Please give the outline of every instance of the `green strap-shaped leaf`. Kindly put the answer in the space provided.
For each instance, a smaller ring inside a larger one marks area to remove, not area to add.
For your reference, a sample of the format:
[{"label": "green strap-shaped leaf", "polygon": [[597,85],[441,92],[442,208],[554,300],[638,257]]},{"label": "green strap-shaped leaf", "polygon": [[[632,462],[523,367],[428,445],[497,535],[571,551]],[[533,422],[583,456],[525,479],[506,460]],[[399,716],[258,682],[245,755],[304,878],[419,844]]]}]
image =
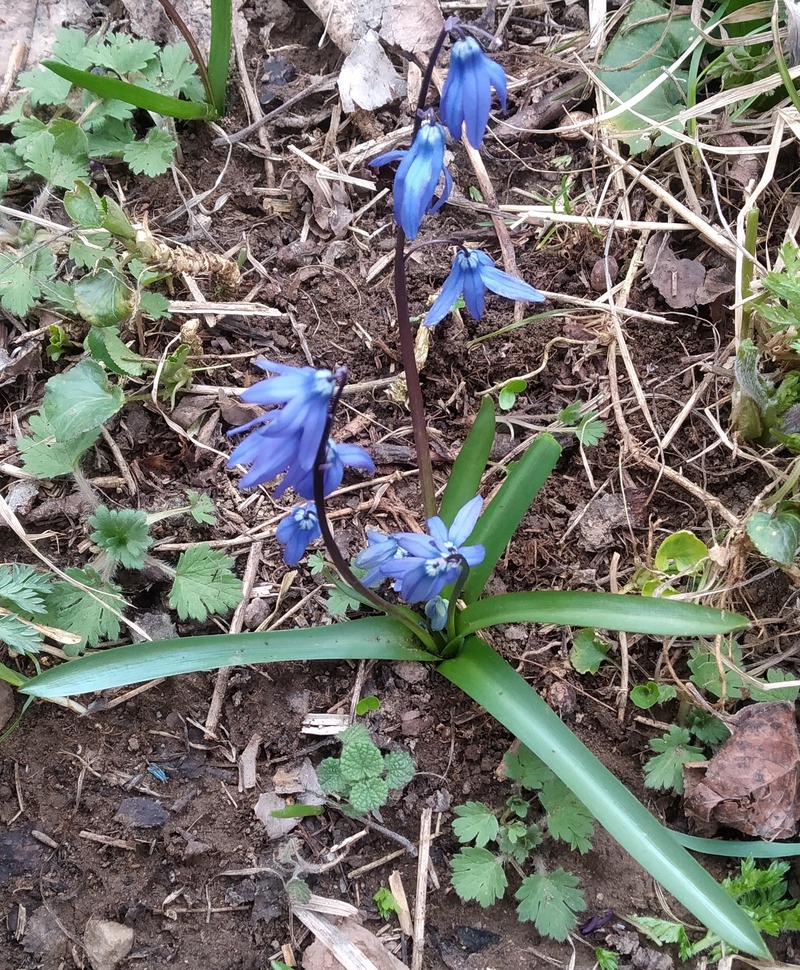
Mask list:
[{"label": "green strap-shaped leaf", "polygon": [[231,0],[211,0],[211,35],[208,65],[208,77],[214,104],[218,116],[224,115],[226,104],[226,90],[229,68],[231,48],[232,15]]},{"label": "green strap-shaped leaf", "polygon": [[459,656],[438,665],[440,673],[470,696],[536,754],[578,797],[619,844],[696,917],[730,944],[754,956],[769,960],[769,952],[753,922],[725,891],[625,787],[583,744],[521,676],[484,641],[473,635],[467,639]]},{"label": "green strap-shaped leaf", "polygon": [[56,61],[48,60],[41,62],[45,67],[74,84],[108,100],[118,100],[157,114],[178,119],[191,120],[215,119],[218,115],[214,106],[183,100],[155,92],[143,87],[112,77],[93,74]]},{"label": "green strap-shaped leaf", "polygon": [[453,465],[441,502],[439,514],[447,526],[451,525],[458,511],[477,494],[494,439],[495,431],[495,416],[492,400],[485,396],[475,420]]},{"label": "green strap-shaped leaf", "polygon": [[21,688],[22,692],[37,697],[67,696],[134,684],[156,678],[246,664],[308,660],[371,659],[431,661],[431,655],[419,648],[413,634],[399,622],[388,617],[374,617],[329,626],[273,632],[202,636],[155,641],[108,649],[67,662],[33,678]]},{"label": "green strap-shaped leaf", "polygon": [[520,460],[511,466],[505,481],[481,517],[469,540],[469,544],[482,543],[487,551],[484,560],[480,565],[472,567],[462,593],[465,602],[470,603],[478,599],[491,573],[524,516],[557,462],[562,449],[550,434],[540,434],[529,446]]},{"label": "green strap-shaped leaf", "polygon": [[671,597],[659,598],[620,594],[578,591],[534,591],[496,595],[473,603],[456,615],[456,630],[459,636],[465,636],[501,623],[533,622],[640,633],[655,636],[711,636],[747,629],[749,623],[746,617],[735,613],[675,600]]},{"label": "green strap-shaped leaf", "polygon": [[671,831],[673,838],[687,849],[709,855],[722,856],[732,858],[756,858],[779,859],[800,856],[800,842],[766,842],[758,840],[728,840],[698,837],[675,831]]}]

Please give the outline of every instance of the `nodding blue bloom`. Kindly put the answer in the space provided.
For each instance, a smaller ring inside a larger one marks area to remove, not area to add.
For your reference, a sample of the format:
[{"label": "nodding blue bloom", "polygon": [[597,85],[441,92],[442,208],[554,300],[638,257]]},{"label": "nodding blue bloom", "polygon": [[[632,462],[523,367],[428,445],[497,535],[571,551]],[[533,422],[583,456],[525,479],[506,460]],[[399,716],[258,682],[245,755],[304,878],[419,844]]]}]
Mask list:
[{"label": "nodding blue bloom", "polygon": [[296,564],[302,557],[310,543],[321,536],[321,531],[315,505],[310,503],[295,509],[279,522],[276,532],[276,538],[284,547],[283,557],[285,564],[290,566]]},{"label": "nodding blue bloom", "polygon": [[495,90],[505,113],[507,109],[507,80],[502,67],[490,58],[473,37],[463,36],[452,45],[450,65],[441,96],[440,115],[453,138],[461,139],[462,123],[466,124],[468,142],[476,149],[480,148],[488,123],[491,104],[491,88]]},{"label": "nodding blue bloom", "polygon": [[[326,460],[323,466],[323,487],[325,496],[336,490],[342,483],[345,467],[362,469],[370,474],[374,474],[375,468],[373,461],[365,449],[357,445],[336,443],[333,439],[328,439]],[[274,495],[276,498],[281,496],[287,488],[292,487],[302,498],[314,499],[313,467],[305,471],[298,465],[290,468]]]},{"label": "nodding blue bloom", "polygon": [[[406,150],[396,150],[383,154],[369,163],[372,168],[401,159],[395,178],[393,189],[395,218],[409,240],[415,239],[425,214],[437,211],[449,197],[453,184],[451,175],[444,163],[445,133],[441,125],[426,118],[421,124],[410,148]],[[439,199],[433,204],[434,195],[442,175],[445,180],[444,189]]]},{"label": "nodding blue bloom", "polygon": [[235,448],[228,462],[228,468],[240,464],[252,466],[239,482],[241,488],[251,487],[270,481],[286,469],[297,467],[299,473],[311,471],[328,417],[329,406],[342,373],[308,367],[299,368],[259,358],[256,362],[260,368],[278,375],[260,382],[245,390],[241,396],[245,402],[274,407],[264,415],[228,432],[228,436],[256,429]]},{"label": "nodding blue bloom", "polygon": [[446,625],[449,605],[449,601],[440,596],[436,596],[425,604],[424,611],[430,622],[431,631],[442,631]]},{"label": "nodding blue bloom", "polygon": [[409,603],[426,602],[438,596],[445,587],[456,581],[461,571],[461,557],[471,566],[477,565],[484,560],[485,550],[482,545],[464,545],[474,528],[482,509],[482,501],[479,495],[463,505],[449,529],[440,517],[436,516],[427,520],[429,535],[425,536],[417,533],[396,533],[391,537],[409,554],[402,559],[386,561],[379,568],[384,576],[392,577],[399,582],[398,593]]},{"label": "nodding blue bloom", "polygon": [[408,553],[401,548],[393,537],[373,530],[367,530],[368,546],[353,559],[355,565],[368,571],[362,578],[362,583],[369,588],[377,586],[387,578],[379,568],[385,563],[391,560],[405,557]]},{"label": "nodding blue bloom", "polygon": [[540,302],[546,299],[541,292],[518,278],[498,269],[491,258],[484,251],[460,249],[455,256],[450,273],[443,285],[441,291],[425,318],[425,325],[430,327],[441,321],[449,312],[462,294],[467,307],[474,318],[479,320],[484,312],[486,290],[510,299]]}]

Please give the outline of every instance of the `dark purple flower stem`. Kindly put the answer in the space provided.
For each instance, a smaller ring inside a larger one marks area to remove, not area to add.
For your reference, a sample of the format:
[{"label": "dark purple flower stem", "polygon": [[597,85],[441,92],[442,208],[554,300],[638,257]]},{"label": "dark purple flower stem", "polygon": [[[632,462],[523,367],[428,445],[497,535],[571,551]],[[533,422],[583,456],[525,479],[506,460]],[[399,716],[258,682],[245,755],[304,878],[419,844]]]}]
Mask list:
[{"label": "dark purple flower stem", "polygon": [[[425,518],[436,516],[435,486],[432,467],[424,401],[415,356],[415,336],[411,325],[405,255],[406,236],[402,228],[397,224],[394,269],[394,284],[396,308],[402,358],[418,464],[420,484]],[[446,23],[431,53],[421,85],[412,135],[412,142],[419,129],[432,79],[433,70],[447,36],[448,30]]]},{"label": "dark purple flower stem", "polygon": [[336,410],[347,380],[347,371],[342,367],[337,374],[337,386],[329,403],[327,419],[315,459],[313,472],[314,500],[321,535],[327,552],[333,564],[346,583],[361,597],[383,613],[393,616],[405,625],[422,643],[423,648],[436,652],[434,642],[421,625],[417,614],[397,604],[390,603],[373,590],[363,584],[354,574],[347,560],[341,552],[337,544],[327,517],[325,502],[324,477],[325,465],[327,461],[327,446]]}]

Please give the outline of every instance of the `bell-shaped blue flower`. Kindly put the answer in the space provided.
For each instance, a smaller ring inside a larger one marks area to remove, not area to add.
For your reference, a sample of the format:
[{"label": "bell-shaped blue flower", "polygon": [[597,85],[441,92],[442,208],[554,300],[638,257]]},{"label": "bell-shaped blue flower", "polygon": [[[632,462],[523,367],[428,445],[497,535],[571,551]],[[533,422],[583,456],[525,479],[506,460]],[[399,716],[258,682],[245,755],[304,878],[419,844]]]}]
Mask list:
[{"label": "bell-shaped blue flower", "polygon": [[456,581],[460,573],[463,559],[470,566],[478,565],[486,557],[483,545],[465,545],[480,515],[483,503],[479,495],[463,505],[449,529],[440,517],[436,516],[427,520],[429,535],[425,536],[417,533],[395,533],[392,537],[407,554],[405,558],[386,561],[379,567],[383,575],[394,578],[398,583],[398,593],[409,603],[426,602],[438,596],[445,587]]},{"label": "bell-shaped blue flower", "polygon": [[299,368],[262,359],[255,362],[263,369],[278,375],[260,382],[245,390],[241,396],[244,401],[272,407],[266,414],[228,432],[228,436],[253,430],[251,434],[235,448],[228,462],[228,468],[240,464],[251,467],[238,484],[242,488],[251,487],[270,481],[289,468],[295,468],[298,475],[311,471],[327,421],[330,403],[341,375],[330,370],[307,367]]},{"label": "bell-shaped blue flower", "polygon": [[283,557],[285,564],[290,566],[296,564],[302,557],[310,543],[321,536],[321,531],[315,505],[310,503],[295,509],[279,522],[276,532],[276,538],[284,547]]},{"label": "bell-shaped blue flower", "polygon": [[425,603],[424,612],[430,623],[431,630],[436,631],[442,631],[446,625],[449,605],[449,601],[439,596],[437,596]]},{"label": "bell-shaped blue flower", "polygon": [[[369,163],[372,168],[401,159],[395,178],[393,190],[395,218],[409,240],[415,240],[425,214],[437,211],[448,198],[452,189],[452,178],[444,163],[445,133],[441,125],[426,118],[421,124],[410,148],[406,150],[396,150],[383,154]],[[443,192],[434,204],[434,195],[443,175],[445,182]]]},{"label": "bell-shaped blue flower", "polygon": [[381,567],[384,563],[407,556],[407,552],[399,546],[395,537],[367,529],[368,546],[357,555],[353,561],[357,567],[368,570],[361,580],[363,584],[369,588],[377,586],[386,579],[386,575],[381,571]]},{"label": "bell-shaped blue flower", "polygon": [[[374,475],[375,467],[372,459],[365,449],[357,445],[336,443],[333,439],[328,439],[326,459],[323,469],[323,481],[324,495],[327,496],[338,488],[342,482],[345,468],[359,468]],[[298,464],[289,469],[282,482],[274,494],[276,498],[281,496],[291,486],[302,498],[314,499],[313,467],[305,471]]]},{"label": "bell-shaped blue flower", "polygon": [[461,139],[462,124],[466,124],[467,141],[476,149],[480,148],[488,123],[491,104],[491,90],[494,89],[501,103],[503,111],[507,112],[507,81],[503,69],[484,52],[477,40],[470,36],[463,36],[455,41],[452,47],[450,65],[441,96],[440,115],[453,138]]},{"label": "bell-shaped blue flower", "polygon": [[479,320],[484,312],[486,290],[510,299],[541,303],[545,298],[541,292],[518,278],[498,269],[491,258],[484,251],[460,249],[455,256],[450,273],[425,318],[424,324],[430,327],[441,321],[450,311],[462,294],[466,305],[473,317]]}]

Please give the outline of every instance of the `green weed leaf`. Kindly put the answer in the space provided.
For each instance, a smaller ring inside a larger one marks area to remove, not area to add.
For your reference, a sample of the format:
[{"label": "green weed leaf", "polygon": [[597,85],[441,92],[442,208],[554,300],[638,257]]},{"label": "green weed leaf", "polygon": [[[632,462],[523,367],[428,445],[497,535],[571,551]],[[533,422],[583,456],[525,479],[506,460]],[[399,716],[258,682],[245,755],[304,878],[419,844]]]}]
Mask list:
[{"label": "green weed leaf", "polygon": [[69,568],[64,571],[73,579],[90,588],[95,596],[65,581],[54,582],[52,591],[46,600],[48,624],[71,632],[83,638],[81,645],[65,649],[69,653],[79,653],[85,645],[95,645],[103,639],[116,639],[120,631],[120,621],[109,607],[121,612],[125,605],[119,596],[120,590],[115,584],[104,582],[97,572],[90,568],[83,569]]},{"label": "green weed leaf", "polygon": [[45,598],[51,588],[51,577],[47,574],[41,573],[29,565],[0,566],[0,606],[10,610],[26,614],[36,614],[45,612]]},{"label": "green weed leaf", "polygon": [[480,847],[466,847],[454,856],[451,862],[452,873],[451,878],[452,884],[459,897],[465,901],[474,900],[484,907],[490,906],[503,896],[507,887],[507,880],[502,865],[488,849]]},{"label": "green weed leaf", "polygon": [[747,523],[747,534],[753,544],[760,553],[775,562],[788,566],[795,562],[800,544],[800,514],[792,507],[773,514],[758,511],[750,517]]},{"label": "green weed leaf", "polygon": [[383,759],[386,784],[390,790],[401,789],[413,779],[415,774],[415,766],[410,754],[405,751],[398,750],[387,753]]},{"label": "green weed leaf", "polygon": [[23,318],[42,295],[43,289],[42,284],[52,279],[55,274],[55,258],[52,250],[46,245],[33,244],[18,251],[11,249],[0,252],[0,305],[10,313]]},{"label": "green weed leaf", "polygon": [[591,849],[591,838],[594,832],[593,816],[570,790],[556,777],[546,783],[539,794],[539,800],[547,815],[547,830],[552,837],[568,843],[572,849],[584,854]]},{"label": "green weed leaf", "polygon": [[169,133],[160,128],[152,128],[144,139],[139,139],[132,142],[124,149],[122,157],[134,174],[144,174],[152,178],[165,173],[169,168],[172,162],[177,143]]},{"label": "green weed leaf", "polygon": [[110,385],[102,367],[93,361],[83,360],[64,373],[55,375],[48,380],[45,391],[43,410],[58,441],[67,441],[99,427],[122,408],[125,395],[120,387]]},{"label": "green weed leaf", "polygon": [[401,908],[391,891],[386,887],[381,886],[373,896],[373,900],[376,904],[380,915],[382,919],[387,920],[394,914],[401,912]]},{"label": "green weed leaf", "polygon": [[703,563],[707,560],[709,552],[708,547],[689,530],[681,530],[665,538],[659,546],[654,559],[654,568],[658,571],[667,575],[684,574],[696,575],[701,568]]},{"label": "green weed leaf", "polygon": [[380,808],[386,804],[389,794],[389,790],[385,781],[378,777],[368,777],[352,784],[348,793],[349,803],[358,815],[363,815]]},{"label": "green weed leaf", "polygon": [[383,757],[375,744],[371,740],[367,741],[358,741],[344,744],[340,758],[341,773],[346,782],[351,783],[368,778],[377,778],[383,773]]},{"label": "green weed leaf", "polygon": [[674,791],[678,794],[682,794],[684,789],[683,780],[683,765],[688,762],[698,762],[707,760],[702,749],[691,744],[691,736],[687,729],[673,725],[668,732],[659,738],[652,739],[648,744],[657,754],[649,760],[645,767],[645,786],[651,788]]},{"label": "green weed leaf", "polygon": [[5,643],[10,650],[23,655],[34,655],[38,653],[43,641],[43,637],[31,624],[22,622],[16,615],[0,615],[0,642]]},{"label": "green weed leaf", "polygon": [[150,63],[156,60],[158,53],[158,46],[149,40],[139,39],[133,39],[129,35],[117,33],[110,33],[105,35],[105,43],[98,46],[98,50],[93,59],[95,65],[105,67],[121,75],[144,71]]},{"label": "green weed leaf", "polygon": [[528,748],[520,743],[515,753],[504,755],[504,761],[507,777],[516,782],[524,789],[536,791],[555,778],[553,772]]},{"label": "green weed leaf", "polygon": [[456,806],[453,811],[456,816],[452,824],[454,832],[461,843],[473,842],[478,846],[485,846],[496,839],[500,826],[497,818],[490,808],[481,802],[470,801],[463,805]]},{"label": "green weed leaf", "polygon": [[644,685],[638,685],[631,690],[630,695],[631,702],[639,709],[647,710],[656,705],[661,704],[673,699],[678,695],[674,686],[651,681]]},{"label": "green weed leaf", "polygon": [[577,913],[586,909],[583,893],[577,888],[579,884],[578,880],[574,875],[560,868],[549,874],[527,876],[514,896],[520,901],[517,910],[519,920],[533,922],[540,934],[560,942],[564,941],[577,924]]},{"label": "green weed leaf", "polygon": [[328,594],[326,605],[328,613],[333,617],[345,617],[348,611],[358,609],[360,605],[360,601],[356,598],[347,594],[344,590],[336,588],[331,590]]},{"label": "green weed leaf", "polygon": [[92,327],[86,337],[85,346],[93,358],[104,365],[111,371],[120,376],[140,376],[144,373],[147,362],[120,339],[117,327]]},{"label": "green weed leaf", "polygon": [[29,420],[31,435],[17,440],[17,446],[21,454],[25,470],[41,479],[49,479],[72,473],[77,466],[81,456],[95,443],[100,433],[99,428],[76,436],[67,441],[60,442],[56,440],[55,432],[48,417],[43,414],[33,414]]},{"label": "green weed leaf", "polygon": [[189,489],[187,493],[191,516],[197,522],[203,524],[216,525],[215,507],[213,501],[207,493],[202,493]]},{"label": "green weed leaf", "polygon": [[584,628],[575,634],[569,656],[572,667],[580,674],[597,673],[601,665],[608,660],[607,655],[611,648],[610,642],[597,634],[593,628]]},{"label": "green weed leaf", "polygon": [[518,394],[524,392],[527,388],[527,383],[524,379],[516,378],[507,382],[500,391],[498,397],[498,405],[500,409],[505,411],[513,408]]},{"label": "green weed leaf", "polygon": [[317,778],[322,789],[327,794],[333,794],[337,795],[344,794],[347,789],[347,784],[343,778],[340,766],[340,762],[338,758],[329,757],[324,759],[319,765],[316,770]]},{"label": "green weed leaf", "polygon": [[190,618],[203,621],[211,614],[221,615],[238,606],[242,599],[242,582],[233,572],[234,561],[220,550],[214,550],[204,542],[183,552],[180,557],[176,569],[176,574],[169,597],[169,605],[178,612],[179,618],[183,620]]},{"label": "green weed leaf", "polygon": [[46,130],[22,145],[22,155],[29,169],[43,178],[51,185],[71,190],[76,180],[88,178],[89,159],[87,134],[76,123],[64,118],[57,118],[50,122]]},{"label": "green weed leaf", "polygon": [[576,436],[580,444],[585,447],[595,447],[605,435],[606,431],[606,426],[605,422],[599,419],[595,411],[589,411],[583,417],[576,430]]},{"label": "green weed leaf", "polygon": [[74,285],[74,295],[77,309],[82,318],[95,327],[108,327],[117,325],[129,319],[135,307],[135,294],[121,273],[115,269],[101,266],[76,281]]},{"label": "green weed leaf", "polygon": [[144,511],[130,509],[112,510],[100,505],[88,521],[89,526],[94,530],[89,538],[107,553],[111,561],[130,569],[143,569],[147,552],[152,543],[148,527],[147,516]]}]

